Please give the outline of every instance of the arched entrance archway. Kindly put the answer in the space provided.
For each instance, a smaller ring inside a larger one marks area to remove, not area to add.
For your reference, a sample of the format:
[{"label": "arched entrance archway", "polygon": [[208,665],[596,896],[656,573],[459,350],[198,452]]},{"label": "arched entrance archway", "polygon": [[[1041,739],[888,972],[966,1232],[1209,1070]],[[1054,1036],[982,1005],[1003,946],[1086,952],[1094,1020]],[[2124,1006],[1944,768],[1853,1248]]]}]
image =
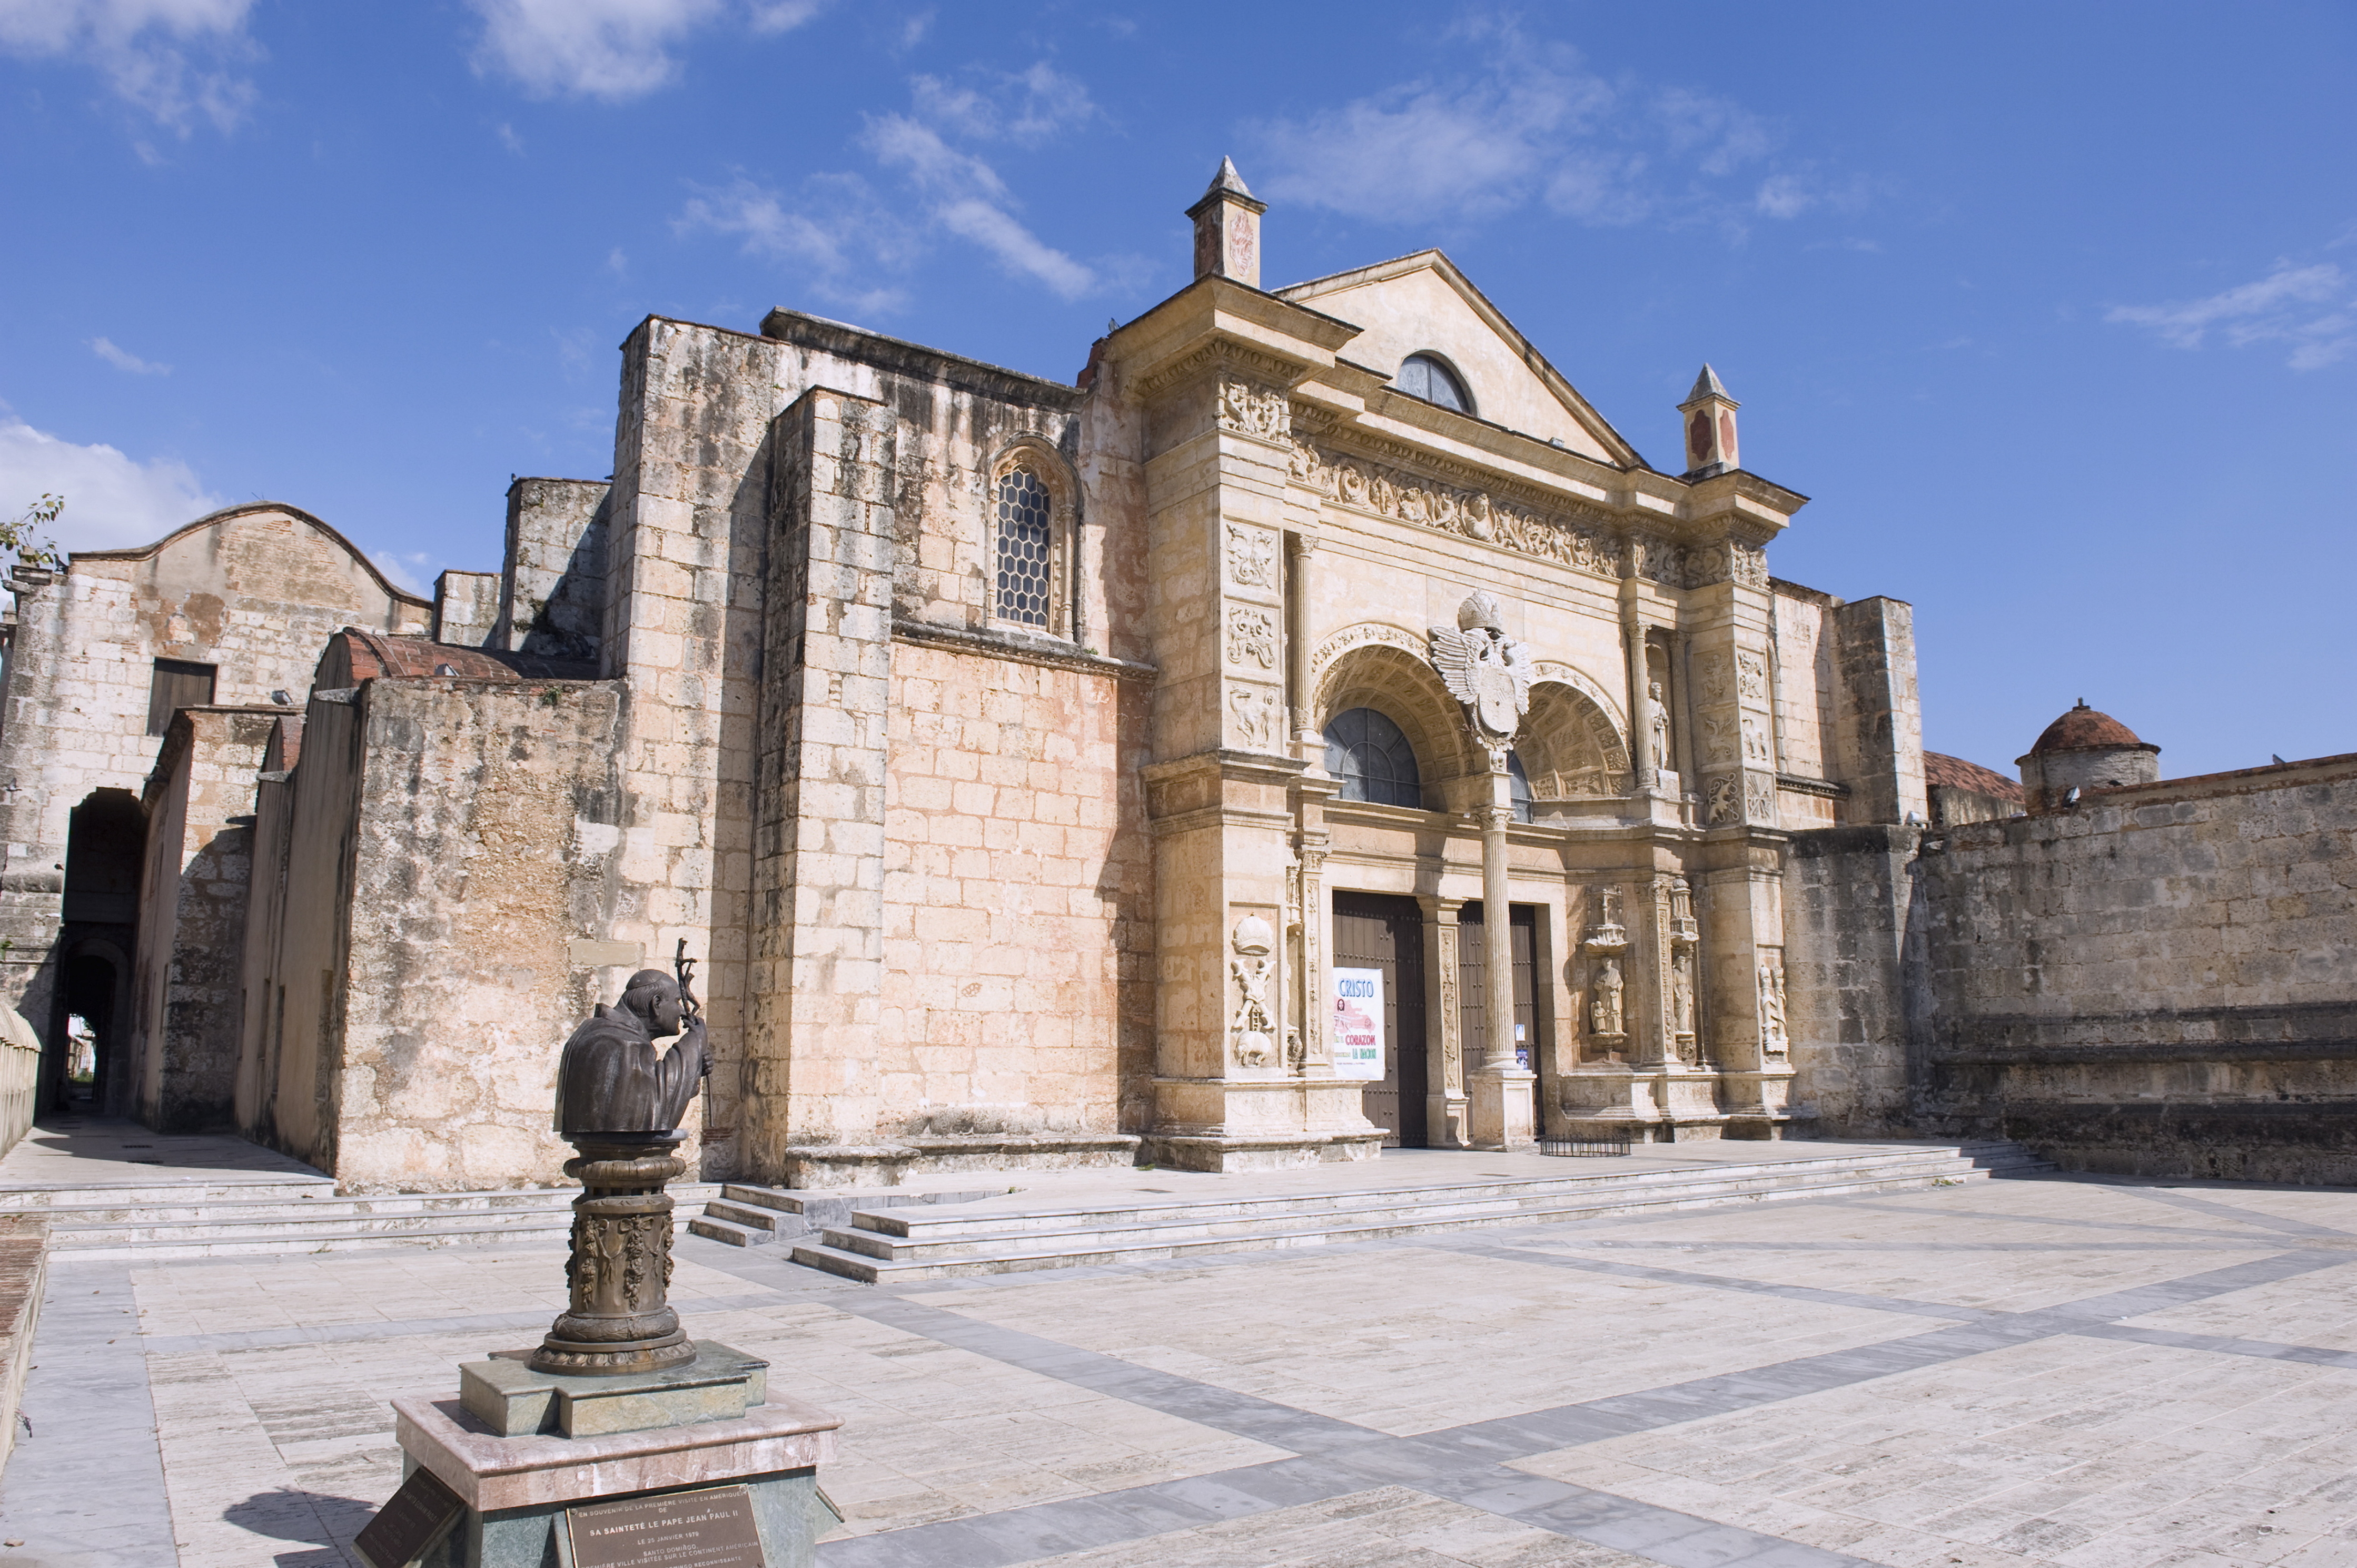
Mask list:
[{"label": "arched entrance archway", "polygon": [[[139,800],[125,789],[96,789],[71,811],[58,952],[59,965],[57,1001],[44,1063],[44,1110],[81,1109],[102,1115],[129,1115],[131,1009],[129,1004],[130,954],[135,950],[139,897],[145,848],[146,815]],[[82,1019],[93,1044],[91,1079],[86,1084],[74,1081],[70,1019]]]}]

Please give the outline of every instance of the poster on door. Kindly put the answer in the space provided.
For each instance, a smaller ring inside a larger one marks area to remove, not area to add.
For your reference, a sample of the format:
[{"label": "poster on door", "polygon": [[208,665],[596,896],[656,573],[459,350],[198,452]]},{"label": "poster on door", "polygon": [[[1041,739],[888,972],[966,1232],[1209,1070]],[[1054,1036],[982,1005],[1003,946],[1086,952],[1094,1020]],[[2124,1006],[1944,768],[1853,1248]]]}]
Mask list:
[{"label": "poster on door", "polygon": [[1385,1077],[1383,1029],[1383,971],[1371,968],[1336,968],[1332,970],[1332,1061],[1337,1078],[1379,1081]]}]

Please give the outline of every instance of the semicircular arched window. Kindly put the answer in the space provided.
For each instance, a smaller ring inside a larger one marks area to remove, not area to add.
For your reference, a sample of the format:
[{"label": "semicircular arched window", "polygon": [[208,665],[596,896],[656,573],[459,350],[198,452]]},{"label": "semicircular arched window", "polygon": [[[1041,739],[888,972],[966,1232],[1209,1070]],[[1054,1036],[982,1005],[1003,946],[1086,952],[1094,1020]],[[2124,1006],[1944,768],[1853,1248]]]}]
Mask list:
[{"label": "semicircular arched window", "polygon": [[1326,753],[1325,767],[1341,784],[1340,799],[1420,809],[1423,803],[1418,766],[1409,740],[1395,723],[1373,708],[1359,707],[1339,714],[1325,726]]},{"label": "semicircular arched window", "polygon": [[1399,390],[1437,405],[1471,415],[1475,411],[1472,399],[1461,378],[1436,354],[1415,353],[1405,360],[1394,383]]}]

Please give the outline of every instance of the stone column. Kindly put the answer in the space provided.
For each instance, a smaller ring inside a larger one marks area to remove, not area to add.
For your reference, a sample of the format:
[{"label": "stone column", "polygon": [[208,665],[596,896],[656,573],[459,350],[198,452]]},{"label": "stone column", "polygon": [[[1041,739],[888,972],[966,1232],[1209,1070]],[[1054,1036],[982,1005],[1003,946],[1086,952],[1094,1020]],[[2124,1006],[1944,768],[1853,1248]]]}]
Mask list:
[{"label": "stone column", "polygon": [[1517,1066],[1512,1031],[1514,1008],[1508,868],[1508,829],[1512,820],[1509,777],[1502,764],[1502,748],[1491,774],[1491,801],[1478,812],[1483,837],[1484,929],[1486,944],[1486,1019],[1484,1058],[1468,1084],[1472,1141],[1478,1148],[1519,1150],[1534,1143],[1531,1088],[1534,1074]]},{"label": "stone column", "polygon": [[1316,766],[1322,765],[1323,744],[1312,705],[1311,661],[1315,634],[1311,623],[1315,598],[1313,576],[1318,539],[1313,535],[1289,531],[1284,535],[1286,558],[1286,699],[1297,757]]},{"label": "stone column", "polygon": [[1632,573],[1622,584],[1622,625],[1631,720],[1629,745],[1635,786],[1641,793],[1655,788],[1662,759],[1655,756],[1652,743],[1654,707],[1650,693],[1646,628],[1633,597],[1637,579]]},{"label": "stone column", "polygon": [[1424,914],[1427,1055],[1438,1064],[1438,1071],[1427,1074],[1426,1141],[1433,1147],[1469,1147],[1459,983],[1460,900],[1425,894],[1417,898]]}]

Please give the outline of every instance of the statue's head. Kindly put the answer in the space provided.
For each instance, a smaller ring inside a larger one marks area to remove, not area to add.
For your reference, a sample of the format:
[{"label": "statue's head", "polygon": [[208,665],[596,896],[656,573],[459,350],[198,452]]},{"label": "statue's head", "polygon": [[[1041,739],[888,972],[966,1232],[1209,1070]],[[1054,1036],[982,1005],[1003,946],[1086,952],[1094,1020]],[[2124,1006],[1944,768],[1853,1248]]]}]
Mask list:
[{"label": "statue's head", "polygon": [[662,971],[650,969],[637,972],[628,983],[619,1004],[645,1022],[650,1036],[659,1038],[680,1033],[683,1011],[678,984],[673,976]]}]

